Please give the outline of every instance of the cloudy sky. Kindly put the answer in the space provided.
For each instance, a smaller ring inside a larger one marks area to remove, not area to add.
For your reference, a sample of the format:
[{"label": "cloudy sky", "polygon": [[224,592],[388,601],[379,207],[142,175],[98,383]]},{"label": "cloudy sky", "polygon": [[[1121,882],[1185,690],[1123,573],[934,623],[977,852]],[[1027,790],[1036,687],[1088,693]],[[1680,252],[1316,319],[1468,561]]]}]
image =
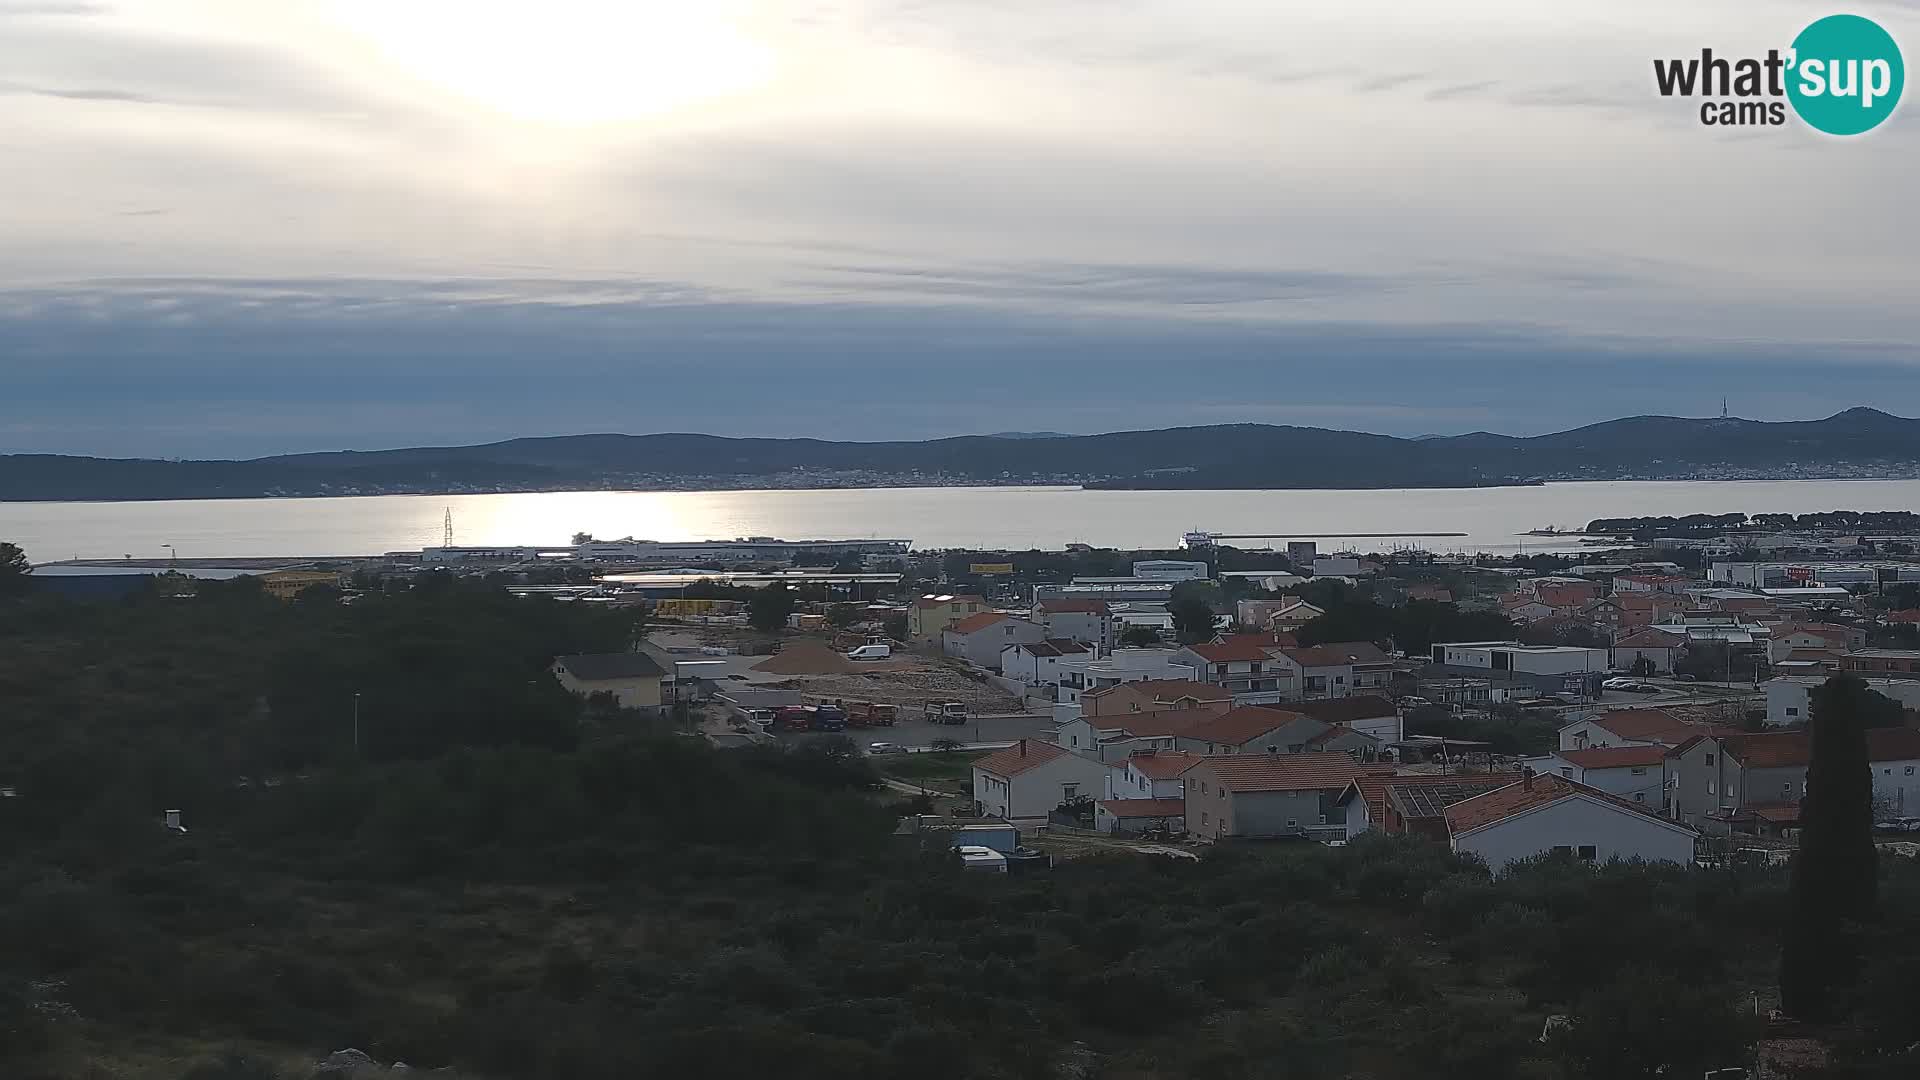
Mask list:
[{"label": "cloudy sky", "polygon": [[[1525,434],[1645,411],[1806,418],[1862,403],[1920,415],[1920,222],[1913,198],[1920,134],[1914,102],[1871,135],[1838,141],[1802,128],[1707,129],[1691,105],[1653,93],[1653,57],[1764,53],[1834,7],[1760,0],[1713,2],[1089,0],[0,0],[0,450],[218,457],[611,430],[893,438],[1004,430],[1090,431],[1253,420],[1412,434],[1489,429]],[[1854,5],[1919,44],[1920,3]]]}]

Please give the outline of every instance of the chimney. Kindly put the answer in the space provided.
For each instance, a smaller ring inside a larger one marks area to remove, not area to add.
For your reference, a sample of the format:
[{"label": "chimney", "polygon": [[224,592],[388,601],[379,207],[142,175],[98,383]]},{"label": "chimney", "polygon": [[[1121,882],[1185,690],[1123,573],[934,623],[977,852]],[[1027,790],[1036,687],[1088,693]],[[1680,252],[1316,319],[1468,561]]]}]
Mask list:
[{"label": "chimney", "polygon": [[1531,791],[1533,788],[1533,782],[1535,774],[1534,770],[1529,767],[1523,767],[1523,784],[1525,789]]},{"label": "chimney", "polygon": [[1019,742],[1019,748],[1020,756],[1023,758],[1027,756],[1027,740],[1022,738]]}]

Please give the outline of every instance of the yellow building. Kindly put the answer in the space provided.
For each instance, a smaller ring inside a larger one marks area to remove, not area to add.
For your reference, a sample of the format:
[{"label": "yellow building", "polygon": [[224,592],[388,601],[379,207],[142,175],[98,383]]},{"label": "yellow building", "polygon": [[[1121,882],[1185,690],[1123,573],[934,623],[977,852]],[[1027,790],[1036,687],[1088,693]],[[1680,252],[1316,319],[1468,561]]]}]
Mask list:
[{"label": "yellow building", "polygon": [[338,587],[341,575],[328,571],[279,570],[260,575],[259,579],[263,592],[282,600],[291,600],[307,588],[319,585]]},{"label": "yellow building", "polygon": [[913,644],[938,645],[942,643],[944,630],[953,623],[989,609],[985,599],[976,595],[927,595],[916,599],[908,609],[908,637]]},{"label": "yellow building", "polygon": [[556,657],[551,669],[564,688],[584,698],[603,692],[610,694],[623,709],[657,709],[664,703],[662,683],[667,674],[653,659],[644,653],[591,654]]}]

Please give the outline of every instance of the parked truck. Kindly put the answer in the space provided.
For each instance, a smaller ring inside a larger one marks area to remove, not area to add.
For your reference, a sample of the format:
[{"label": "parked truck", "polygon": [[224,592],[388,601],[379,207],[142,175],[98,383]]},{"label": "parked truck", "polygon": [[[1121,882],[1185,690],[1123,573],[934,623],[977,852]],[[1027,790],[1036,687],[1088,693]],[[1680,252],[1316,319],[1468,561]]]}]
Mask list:
[{"label": "parked truck", "polygon": [[928,702],[925,706],[925,716],[929,721],[943,724],[954,725],[964,724],[968,721],[967,703],[960,701],[946,701],[944,702]]}]

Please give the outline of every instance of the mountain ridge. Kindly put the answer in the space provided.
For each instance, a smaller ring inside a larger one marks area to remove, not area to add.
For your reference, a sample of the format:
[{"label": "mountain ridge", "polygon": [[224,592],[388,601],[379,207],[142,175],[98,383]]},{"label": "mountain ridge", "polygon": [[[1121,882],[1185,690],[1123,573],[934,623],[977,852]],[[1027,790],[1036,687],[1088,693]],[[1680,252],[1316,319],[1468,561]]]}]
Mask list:
[{"label": "mountain ridge", "polygon": [[587,489],[643,490],[754,486],[827,487],[1064,483],[1111,489],[1464,487],[1532,483],[1553,479],[1660,479],[1920,475],[1920,421],[1858,406],[1817,420],[1778,421],[1650,415],[1625,417],[1532,437],[1485,432],[1411,438],[1290,425],[1226,424],[1074,435],[1006,432],[915,441],[848,442],[818,439],[739,438],[688,432],[530,436],[481,444],[330,451],[230,460],[119,459],[45,454],[0,455],[0,501],[169,499]]}]

